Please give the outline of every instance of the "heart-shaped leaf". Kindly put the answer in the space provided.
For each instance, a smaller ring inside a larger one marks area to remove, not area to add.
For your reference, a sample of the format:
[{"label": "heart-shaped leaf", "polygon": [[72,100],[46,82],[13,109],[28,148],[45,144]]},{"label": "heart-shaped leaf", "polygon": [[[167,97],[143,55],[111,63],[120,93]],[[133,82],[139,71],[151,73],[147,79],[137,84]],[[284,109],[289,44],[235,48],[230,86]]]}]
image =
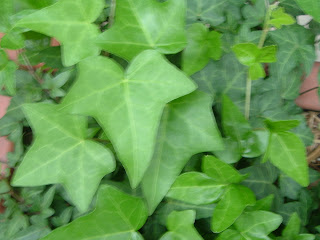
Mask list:
[{"label": "heart-shaped leaf", "polygon": [[185,0],[169,0],[164,2],[160,2],[156,0],[122,0],[117,2],[115,14],[116,16],[114,25],[108,30],[103,33],[98,37],[97,42],[103,49],[116,55],[124,58],[130,60],[141,52],[148,49],[155,49],[160,52],[166,54],[171,54],[179,52],[186,46],[185,20]]},{"label": "heart-shaped leaf", "polygon": [[[196,85],[180,71],[168,62],[162,55],[155,51],[151,50],[147,50],[136,57],[131,63],[126,72],[116,63],[110,59],[102,57],[96,57],[82,61],[79,65],[79,69],[80,73],[78,79],[63,101],[64,107],[73,113],[88,115],[96,118],[101,125],[113,144],[120,160],[126,169],[132,187],[137,187],[150,163],[155,147],[157,130],[160,123],[161,115],[166,103],[189,93],[195,89]],[[91,83],[94,77],[94,84]]]},{"label": "heart-shaped leaf", "polygon": [[85,118],[73,115],[68,115],[61,111],[59,106],[45,103],[37,104],[26,104],[23,108],[27,118],[35,134],[35,142],[25,156],[22,163],[19,167],[15,174],[12,182],[14,186],[37,186],[56,183],[61,183],[66,189],[74,203],[81,212],[86,211],[97,189],[101,179],[107,174],[111,172],[115,169],[115,164],[112,153],[101,145],[92,141],[86,139],[86,127],[87,123]]},{"label": "heart-shaped leaf", "polygon": [[106,240],[121,239],[128,239],[143,240],[142,236],[137,232],[144,224],[147,218],[147,210],[142,200],[142,199],[128,195],[113,187],[106,185],[102,185],[99,190],[96,208],[93,212],[85,216],[79,218],[67,225],[56,229],[42,239],[45,240],[70,239],[84,240],[89,239],[102,239]]}]

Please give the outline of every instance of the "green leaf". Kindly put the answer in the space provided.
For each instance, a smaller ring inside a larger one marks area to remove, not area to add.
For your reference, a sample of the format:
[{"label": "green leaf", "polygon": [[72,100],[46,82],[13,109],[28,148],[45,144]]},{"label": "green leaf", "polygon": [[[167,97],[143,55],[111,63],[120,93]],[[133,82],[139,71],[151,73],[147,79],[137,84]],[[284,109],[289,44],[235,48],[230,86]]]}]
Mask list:
[{"label": "green leaf", "polygon": [[320,2],[316,0],[295,0],[305,13],[312,16],[316,21],[320,22]]},{"label": "green leaf", "polygon": [[235,53],[239,61],[244,65],[249,66],[253,65],[258,62],[257,60],[260,54],[260,49],[255,44],[251,43],[241,43],[232,47],[233,52]]},{"label": "green leaf", "polygon": [[215,155],[221,160],[226,163],[231,164],[237,162],[241,159],[242,154],[242,150],[241,147],[237,141],[233,139],[229,138],[224,138],[223,141],[225,146],[228,146],[228,151],[222,150],[217,151],[213,151],[214,155]]},{"label": "green leaf", "polygon": [[18,67],[17,66],[13,61],[9,61],[9,60],[5,51],[0,49],[0,89],[2,89],[4,87],[6,91],[9,95],[14,95],[16,91],[15,75],[15,71],[16,71]]},{"label": "green leaf", "polygon": [[168,191],[192,155],[198,153],[222,149],[223,145],[211,108],[212,100],[207,94],[199,91],[196,91],[188,95],[175,100],[171,102],[165,107],[159,129],[155,151],[149,167],[144,176],[142,183],[142,189],[148,204],[149,213],[152,213],[156,207],[161,201]]},{"label": "green leaf", "polygon": [[216,240],[246,240],[245,238],[241,236],[241,235],[238,231],[231,229],[227,229],[227,230],[221,233]]},{"label": "green leaf", "polygon": [[[281,28],[284,25],[290,25],[295,23],[296,22],[294,18],[290,15],[286,13],[285,14],[284,8],[280,7],[273,11],[272,10],[271,16],[272,18],[269,22],[269,23],[277,28]],[[320,11],[320,8],[319,9]]]},{"label": "green leaf", "polygon": [[237,170],[228,164],[221,161],[213,156],[206,156],[203,158],[202,167],[202,171],[207,175],[212,178],[216,181],[220,183],[230,184],[233,183],[238,183],[242,181],[245,177],[246,176],[241,175]]},{"label": "green leaf", "polygon": [[306,29],[301,26],[295,25],[285,26],[279,30],[270,32],[272,39],[278,44],[277,61],[277,69],[279,76],[285,76],[291,72],[295,66],[301,68],[301,64],[306,72],[306,74],[310,73],[312,67],[314,63],[315,57],[315,53],[313,45],[314,37],[310,31]]},{"label": "green leaf", "polygon": [[282,236],[288,237],[289,238],[293,238],[300,234],[301,221],[297,213],[293,213],[287,225],[282,232]]},{"label": "green leaf", "polygon": [[218,233],[223,231],[230,227],[242,213],[245,208],[250,205],[254,205],[256,201],[255,197],[252,191],[248,188],[244,186],[240,185],[230,185],[222,198],[219,202],[214,210],[211,223],[211,228],[213,232]]},{"label": "green leaf", "polygon": [[171,198],[189,203],[198,205],[203,204],[209,204],[214,202],[218,200],[224,192],[226,185],[215,180],[202,173],[196,172],[188,172],[179,176],[174,183],[166,196]]},{"label": "green leaf", "polygon": [[[194,90],[196,86],[192,81],[165,60],[163,56],[155,51],[147,50],[142,53],[132,61],[126,72],[117,64],[108,58],[100,57],[93,58],[82,61],[79,65],[79,69],[80,73],[78,79],[65,98],[62,103],[66,109],[73,113],[92,116],[96,118],[110,139],[114,147],[121,162],[124,166],[128,175],[132,187],[136,187],[141,180],[152,158],[156,142],[156,136],[161,117],[162,111],[167,103]],[[95,84],[92,84],[92,77],[95,76]]]},{"label": "green leaf", "polygon": [[269,46],[267,46],[260,49],[260,53],[257,60],[261,63],[270,63],[275,62],[277,61],[276,56],[277,50],[277,46],[273,45]]},{"label": "green leaf", "polygon": [[251,80],[256,80],[260,78],[264,78],[266,76],[265,71],[261,64],[260,63],[256,63],[252,65],[250,65],[249,70],[250,81]]},{"label": "green leaf", "polygon": [[185,4],[185,0],[169,0],[165,2],[161,2],[154,0],[123,0],[117,2],[115,16],[116,14],[115,23],[111,28],[100,35],[97,40],[98,45],[107,51],[128,60],[130,60],[141,52],[148,49],[154,49],[165,54],[172,54],[181,51],[186,45],[185,20],[184,22],[186,8]]},{"label": "green leaf", "polygon": [[102,177],[113,171],[115,167],[115,163],[111,152],[99,144],[89,140],[85,140],[86,134],[86,121],[83,117],[68,115],[59,110],[59,106],[43,103],[31,104],[24,105],[24,111],[29,122],[36,136],[34,143],[25,156],[23,162],[15,173],[12,184],[15,186],[38,186],[56,183],[60,183],[65,187],[73,202],[78,208],[82,212],[87,210]]},{"label": "green leaf", "polygon": [[238,108],[231,100],[228,96],[224,95],[223,97],[222,108],[222,126],[225,134],[238,141],[238,143],[239,143],[249,135],[252,130],[250,125],[242,113]]},{"label": "green leaf", "polygon": [[128,195],[113,187],[106,185],[102,185],[99,190],[97,204],[95,210],[91,213],[85,216],[79,218],[67,225],[56,229],[42,239],[44,240],[71,239],[84,240],[90,238],[110,240],[113,239],[128,239],[143,240],[142,236],[137,232],[144,224],[147,218],[147,210],[142,200],[142,199]]},{"label": "green leaf", "polygon": [[258,200],[254,206],[250,206],[245,210],[250,211],[259,211],[257,210],[269,211],[271,210],[274,199],[274,195],[272,194],[262,199]]},{"label": "green leaf", "polygon": [[199,90],[206,92],[215,96],[217,96],[216,100],[220,101],[223,94],[228,95],[232,101],[239,105],[244,104],[244,95],[246,83],[247,73],[247,67],[246,67],[239,63],[234,54],[230,53],[225,55],[218,61],[210,61],[208,65],[202,70],[192,76],[192,77],[196,82],[199,86]]},{"label": "green leaf", "polygon": [[193,23],[199,20],[204,21],[202,22],[208,23],[214,26],[216,26],[224,22],[225,18],[223,14],[224,9],[228,5],[226,0],[187,0],[187,23]]},{"label": "green leaf", "polygon": [[279,132],[283,132],[288,131],[292,129],[298,127],[296,126],[300,125],[300,121],[298,120],[289,120],[273,121],[269,119],[266,119],[264,122],[269,131],[276,133]]},{"label": "green leaf", "polygon": [[279,215],[275,214],[271,212],[261,211],[255,211],[253,212],[249,212],[245,213],[238,218],[234,225],[234,226],[240,233],[244,238],[248,240],[265,239],[269,239],[267,236],[273,231],[277,229],[280,225],[282,221],[282,217]]},{"label": "green leaf", "polygon": [[201,240],[203,239],[197,231],[195,227],[193,226],[195,219],[195,211],[191,210],[185,210],[187,211],[176,212],[178,211],[173,211],[168,217],[167,223],[167,227],[169,231],[163,235],[160,239],[161,240]]},{"label": "green leaf", "polygon": [[204,68],[208,63],[210,59],[218,60],[221,56],[221,34],[212,30],[210,33],[207,27],[200,23],[196,23],[191,26],[188,30],[187,35],[188,39],[188,43],[182,54],[182,67],[183,71],[190,75],[191,75],[200,70]]},{"label": "green leaf", "polygon": [[0,32],[6,32],[9,27],[10,29],[10,19],[9,21],[10,16],[13,12],[14,9],[12,8],[14,7],[13,2],[12,0],[3,0],[1,1],[0,16]]},{"label": "green leaf", "polygon": [[302,186],[295,181],[291,178],[283,174],[281,174],[279,180],[280,187],[281,193],[284,197],[287,197],[294,200],[298,200],[300,192],[301,192]]},{"label": "green leaf", "polygon": [[66,66],[71,66],[88,57],[99,55],[100,51],[98,47],[94,43],[94,39],[98,36],[99,32],[98,28],[92,24],[98,17],[104,6],[104,0],[83,1],[61,0],[56,3],[43,9],[39,10],[34,13],[29,15],[18,22],[16,26],[28,28],[55,38],[61,43],[63,50],[63,64]]},{"label": "green leaf", "polygon": [[306,156],[305,147],[301,140],[294,133],[286,132],[279,132],[271,134],[270,150],[269,154],[270,160],[273,164],[286,174],[303,186],[308,186],[309,182],[308,171],[308,165],[306,160]]}]

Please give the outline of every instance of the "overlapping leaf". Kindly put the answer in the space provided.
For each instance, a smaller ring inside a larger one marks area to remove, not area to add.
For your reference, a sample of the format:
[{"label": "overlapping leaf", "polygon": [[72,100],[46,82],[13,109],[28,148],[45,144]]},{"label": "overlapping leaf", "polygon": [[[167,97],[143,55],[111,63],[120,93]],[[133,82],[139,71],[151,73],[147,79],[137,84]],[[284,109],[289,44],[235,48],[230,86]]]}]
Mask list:
[{"label": "overlapping leaf", "polygon": [[[82,61],[79,65],[80,74],[75,84],[63,101],[64,107],[74,113],[89,115],[95,117],[103,128],[114,146],[119,158],[126,170],[132,186],[136,187],[141,180],[151,160],[154,151],[157,131],[165,104],[181,96],[189,93],[195,89],[195,84],[181,72],[169,63],[158,53],[152,50],[147,50],[142,53],[133,60],[124,74],[122,68],[110,59],[101,57],[93,58]],[[91,82],[94,77],[94,84]]]},{"label": "overlapping leaf", "polygon": [[226,6],[227,6],[227,1],[229,0],[187,0],[187,7],[188,5],[187,14],[187,22],[189,23],[193,23],[197,21],[198,20],[204,21],[205,23],[209,23],[214,26],[218,25],[224,22],[225,21],[225,17],[223,12]]},{"label": "overlapping leaf", "polygon": [[186,34],[184,29],[185,25],[185,0],[169,0],[162,3],[156,0],[122,0],[117,2],[115,14],[116,14],[115,22],[113,26],[98,37],[97,42],[103,49],[125,59],[130,60],[144,50],[151,49],[155,49],[160,52],[166,54],[176,53],[182,50],[186,44]]},{"label": "overlapping leaf", "polygon": [[64,65],[69,66],[73,65],[85,58],[98,55],[100,51],[98,47],[94,42],[99,33],[98,27],[92,24],[100,14],[104,6],[104,0],[98,0],[89,1],[83,0],[61,0],[56,3],[46,8],[37,11],[18,22],[16,26],[28,28],[55,38],[62,44],[63,54],[63,61]]},{"label": "overlapping leaf", "polygon": [[221,50],[221,34],[217,32],[213,31],[209,32],[207,27],[200,23],[196,23],[191,26],[188,30],[188,43],[182,55],[182,68],[189,76],[200,70],[207,65],[210,59],[218,60],[221,56],[222,51]]},{"label": "overlapping leaf", "polygon": [[295,0],[298,4],[305,12],[306,13],[310,15],[316,20],[319,22],[320,22],[320,2],[316,0]]},{"label": "overlapping leaf", "polygon": [[163,235],[160,239],[161,240],[201,240],[203,239],[197,231],[195,227],[193,226],[195,219],[195,211],[191,210],[187,210],[185,211],[178,212],[176,211],[172,212],[168,217],[167,222],[167,227],[169,231]]},{"label": "overlapping leaf", "polygon": [[42,240],[71,239],[83,240],[88,239],[103,239],[107,240],[120,239],[128,239],[143,240],[142,236],[137,232],[144,224],[147,218],[147,210],[142,200],[142,199],[128,195],[113,187],[106,185],[102,185],[98,193],[98,198],[96,208],[92,213],[77,219],[70,224],[56,229],[44,238]]},{"label": "overlapping leaf", "polygon": [[149,211],[152,212],[166,194],[169,189],[191,156],[197,153],[222,149],[222,143],[211,108],[211,99],[207,94],[197,91],[188,95],[178,99],[168,104],[164,111],[159,129],[156,148],[148,170],[146,172],[142,182],[142,189],[148,203]]},{"label": "overlapping leaf", "polygon": [[4,86],[6,91],[9,95],[14,95],[16,90],[15,87],[15,71],[17,70],[17,66],[13,61],[9,61],[7,57],[5,52],[2,50],[0,50],[0,88],[1,90]]},{"label": "overlapping leaf", "polygon": [[24,111],[35,133],[35,142],[25,156],[23,161],[16,172],[14,176],[12,184],[15,186],[37,186],[56,183],[61,183],[66,189],[74,203],[80,211],[86,211],[89,205],[103,176],[113,171],[115,167],[115,163],[111,152],[99,144],[86,139],[86,121],[84,117],[67,115],[59,110],[59,106],[43,103],[31,104],[24,105]]}]

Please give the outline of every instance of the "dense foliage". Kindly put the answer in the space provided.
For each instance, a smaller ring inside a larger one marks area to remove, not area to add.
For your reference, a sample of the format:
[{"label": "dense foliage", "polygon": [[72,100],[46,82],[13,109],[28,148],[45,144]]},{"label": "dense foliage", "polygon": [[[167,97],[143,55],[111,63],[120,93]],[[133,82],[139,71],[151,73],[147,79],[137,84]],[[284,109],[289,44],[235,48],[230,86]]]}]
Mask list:
[{"label": "dense foliage", "polygon": [[[0,121],[0,135],[7,136],[15,145],[14,152],[8,154],[9,165],[1,176],[0,187],[0,239],[8,240],[105,239],[178,239],[259,240],[263,239],[294,240],[320,239],[319,230],[320,173],[308,167],[305,147],[312,144],[313,136],[305,121],[302,110],[293,103],[299,93],[301,79],[311,71],[315,58],[315,36],[320,33],[320,3],[316,0],[110,0],[0,0],[0,31],[6,34],[1,40],[0,59],[0,93],[12,97],[7,113]],[[296,24],[296,16],[310,13],[314,18],[306,27]],[[19,49],[19,57],[16,62],[9,60],[6,53],[8,49]],[[51,47],[52,38],[58,39],[60,46]]]}]

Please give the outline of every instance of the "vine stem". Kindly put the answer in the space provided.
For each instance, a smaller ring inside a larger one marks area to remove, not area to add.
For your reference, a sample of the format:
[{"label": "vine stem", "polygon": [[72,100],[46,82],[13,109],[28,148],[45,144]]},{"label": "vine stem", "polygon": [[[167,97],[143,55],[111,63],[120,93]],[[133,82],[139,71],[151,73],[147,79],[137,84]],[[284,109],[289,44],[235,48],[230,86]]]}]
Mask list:
[{"label": "vine stem", "polygon": [[115,14],[116,4],[116,0],[112,0],[110,6],[110,11],[109,20],[108,20],[109,22],[107,27],[109,28],[113,25]]},{"label": "vine stem", "polygon": [[[265,0],[266,14],[263,27],[262,34],[259,41],[258,48],[262,49],[269,31],[269,23],[271,15],[269,0]],[[247,76],[246,86],[246,90],[245,109],[245,116],[248,121],[250,117],[251,93],[252,89],[252,81],[250,78],[249,72]]]},{"label": "vine stem", "polygon": [[245,117],[248,121],[250,117],[250,113],[251,97],[252,81],[249,75],[249,72],[247,75],[246,87],[246,91],[245,108]]}]

